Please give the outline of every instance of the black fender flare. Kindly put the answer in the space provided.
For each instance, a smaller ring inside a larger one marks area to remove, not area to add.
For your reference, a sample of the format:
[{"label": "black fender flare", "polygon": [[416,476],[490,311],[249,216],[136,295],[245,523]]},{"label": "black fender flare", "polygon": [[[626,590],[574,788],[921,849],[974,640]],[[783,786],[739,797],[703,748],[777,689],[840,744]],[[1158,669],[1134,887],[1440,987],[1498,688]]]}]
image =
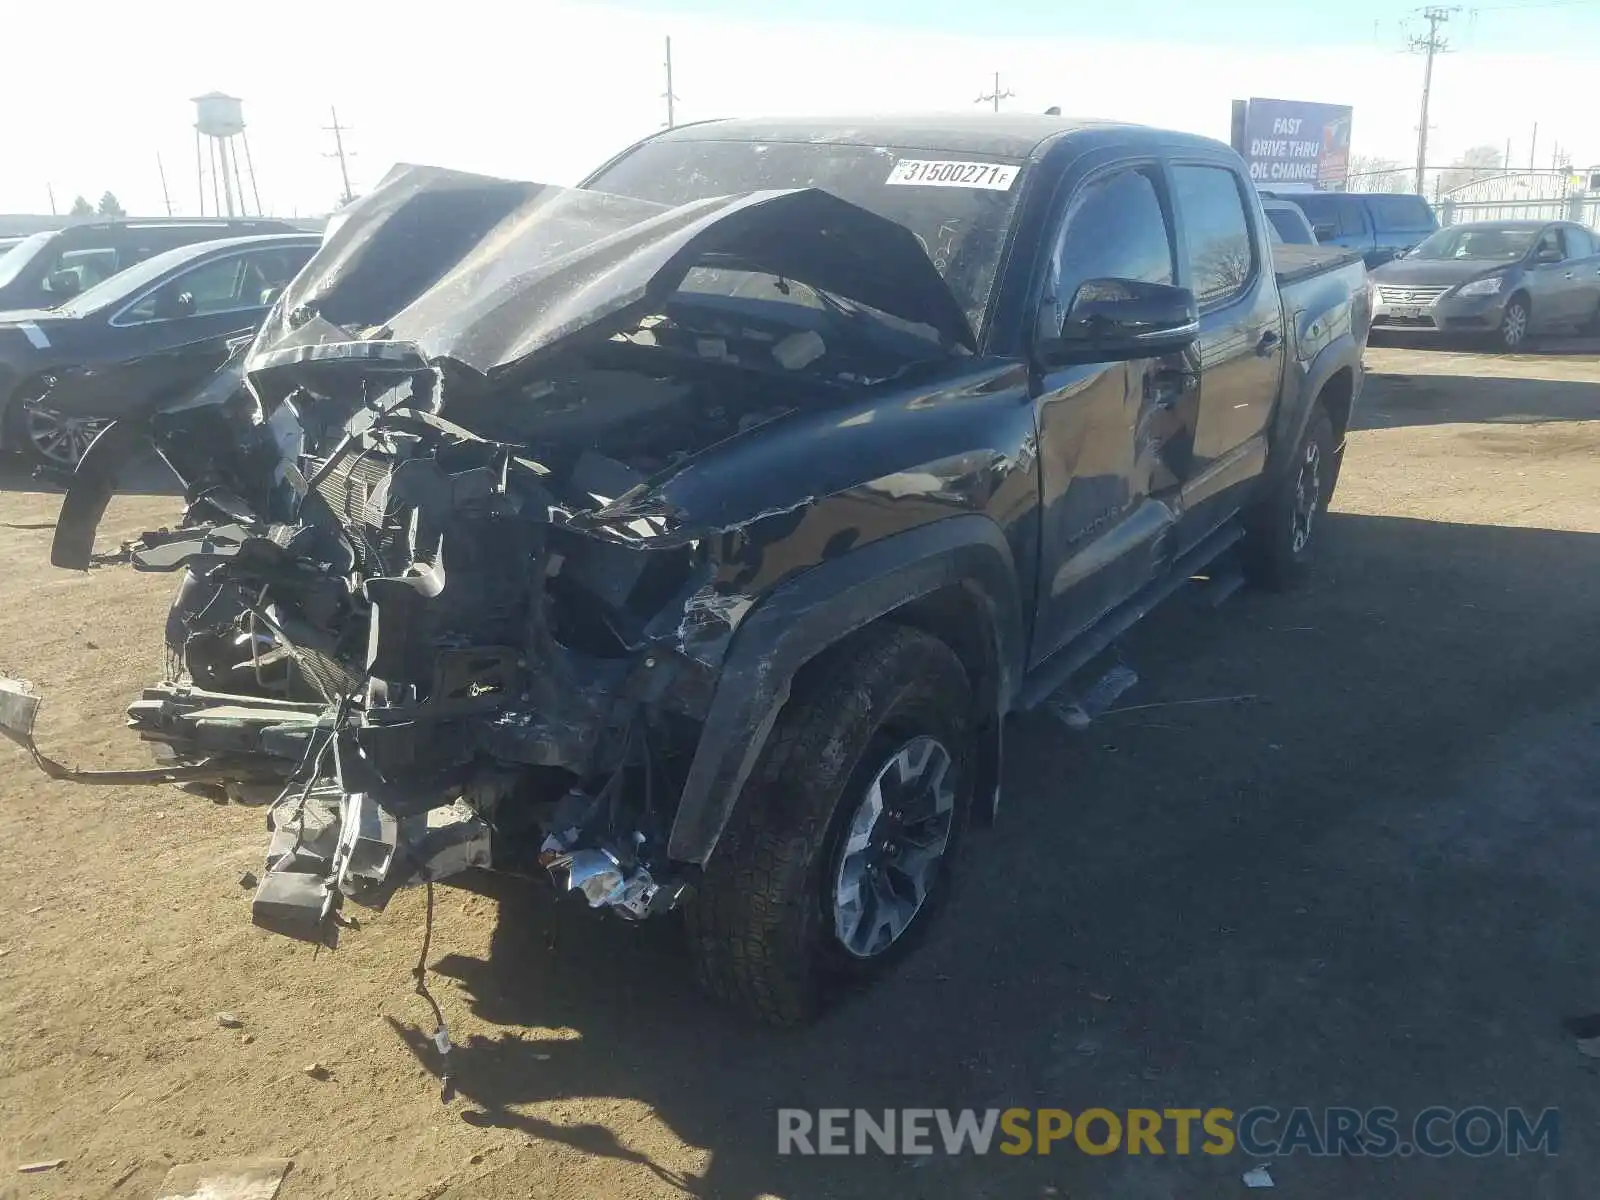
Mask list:
[{"label": "black fender flare", "polygon": [[1318,400],[1326,386],[1340,370],[1348,369],[1353,372],[1352,409],[1359,398],[1363,377],[1363,351],[1353,334],[1347,331],[1330,340],[1302,370],[1297,363],[1294,377],[1295,389],[1292,402],[1281,403],[1275,417],[1266,475],[1272,479],[1286,469],[1311,419]]},{"label": "black fender flare", "polygon": [[747,615],[732,639],[685,783],[668,841],[668,856],[676,862],[706,864],[788,698],[795,674],[810,660],[852,632],[919,599],[955,585],[963,588],[981,603],[989,618],[996,673],[991,747],[985,747],[985,760],[993,756],[997,787],[1000,726],[1016,686],[1025,649],[1022,600],[1011,550],[998,525],[985,515],[967,514],[939,520],[878,540],[815,567],[776,588]]},{"label": "black fender flare", "polygon": [[125,466],[142,453],[154,448],[147,423],[132,418],[113,421],[99,432],[77,464],[63,500],[52,542],[51,561],[55,567],[85,571],[91,566],[94,540],[99,524],[117,488],[120,474]]}]

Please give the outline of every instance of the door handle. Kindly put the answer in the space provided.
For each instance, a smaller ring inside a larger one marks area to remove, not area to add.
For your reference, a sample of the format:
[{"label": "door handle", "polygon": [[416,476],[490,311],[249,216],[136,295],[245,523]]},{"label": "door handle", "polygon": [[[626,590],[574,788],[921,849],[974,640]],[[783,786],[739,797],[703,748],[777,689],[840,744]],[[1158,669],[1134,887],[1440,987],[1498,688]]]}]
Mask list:
[{"label": "door handle", "polygon": [[1255,352],[1258,356],[1265,357],[1275,351],[1282,341],[1281,335],[1275,330],[1268,330],[1262,334],[1255,347]]},{"label": "door handle", "polygon": [[1570,280],[1575,278],[1575,272],[1570,271],[1565,273],[1564,278]]}]

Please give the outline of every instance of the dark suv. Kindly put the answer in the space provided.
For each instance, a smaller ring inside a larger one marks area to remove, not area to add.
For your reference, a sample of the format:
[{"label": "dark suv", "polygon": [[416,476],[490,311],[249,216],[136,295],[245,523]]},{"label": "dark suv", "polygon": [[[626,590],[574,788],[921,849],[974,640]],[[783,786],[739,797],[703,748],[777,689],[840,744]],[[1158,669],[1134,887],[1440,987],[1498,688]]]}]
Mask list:
[{"label": "dark suv", "polygon": [[0,311],[53,308],[94,285],[159,253],[194,243],[268,233],[289,233],[302,231],[288,222],[266,219],[128,220],[87,222],[29,236],[0,254]]},{"label": "dark suv", "polygon": [[1320,242],[1359,251],[1370,269],[1402,255],[1438,229],[1437,220],[1423,197],[1408,193],[1358,193],[1309,191],[1286,193],[1262,191],[1263,197],[1292,201],[1304,212]]}]

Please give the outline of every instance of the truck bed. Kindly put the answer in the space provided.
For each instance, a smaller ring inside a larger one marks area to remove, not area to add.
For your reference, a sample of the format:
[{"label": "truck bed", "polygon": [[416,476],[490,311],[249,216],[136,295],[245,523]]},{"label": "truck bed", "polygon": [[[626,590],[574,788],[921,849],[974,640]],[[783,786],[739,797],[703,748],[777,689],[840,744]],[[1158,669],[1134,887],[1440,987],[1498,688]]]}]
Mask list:
[{"label": "truck bed", "polygon": [[1336,246],[1284,244],[1274,244],[1272,248],[1275,272],[1280,288],[1287,286],[1352,262],[1359,263],[1363,261],[1359,251]]}]

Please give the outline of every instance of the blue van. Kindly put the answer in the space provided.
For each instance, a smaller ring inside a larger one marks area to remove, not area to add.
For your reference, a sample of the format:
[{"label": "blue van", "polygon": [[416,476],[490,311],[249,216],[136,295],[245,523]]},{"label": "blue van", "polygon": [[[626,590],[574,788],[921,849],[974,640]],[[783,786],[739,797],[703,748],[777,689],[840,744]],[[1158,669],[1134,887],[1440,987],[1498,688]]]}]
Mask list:
[{"label": "blue van", "polygon": [[1370,269],[1402,255],[1438,229],[1438,222],[1423,197],[1409,193],[1364,193],[1308,191],[1274,192],[1262,190],[1262,196],[1292,201],[1304,212],[1320,242],[1360,251]]}]

